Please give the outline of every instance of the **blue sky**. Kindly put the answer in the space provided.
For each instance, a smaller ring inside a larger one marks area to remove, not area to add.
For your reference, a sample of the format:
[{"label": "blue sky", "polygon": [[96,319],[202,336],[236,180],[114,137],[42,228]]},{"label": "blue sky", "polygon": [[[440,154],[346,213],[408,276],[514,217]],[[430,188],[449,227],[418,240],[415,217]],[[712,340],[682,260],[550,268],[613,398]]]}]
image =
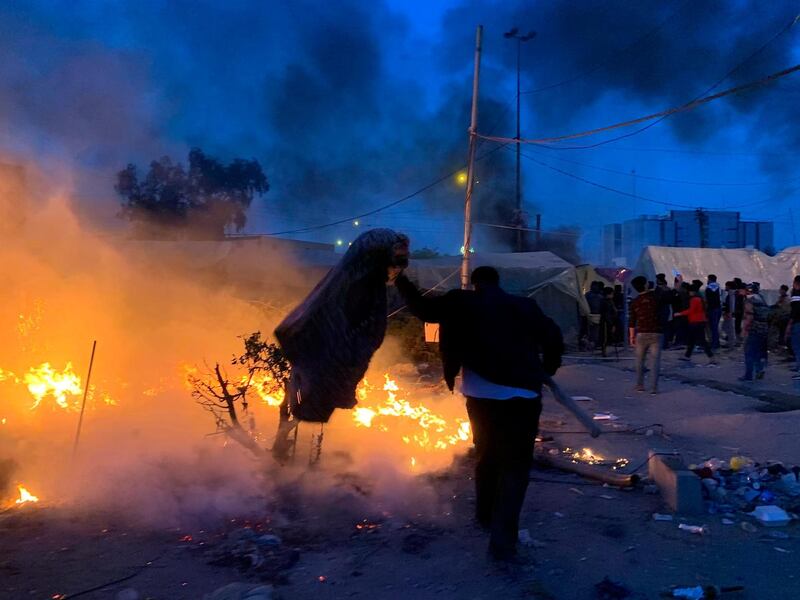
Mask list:
[{"label": "blue sky", "polygon": [[[523,97],[522,136],[557,135],[616,122],[686,102],[708,90],[718,91],[798,63],[800,27],[785,28],[799,10],[794,2],[606,0],[527,2],[420,1],[300,2],[5,2],[0,9],[0,154],[73,167],[78,194],[88,212],[112,220],[118,204],[112,189],[114,173],[130,161],[142,165],[165,154],[182,159],[193,145],[224,158],[256,157],[266,168],[272,189],[250,212],[249,231],[270,232],[319,225],[373,209],[412,192],[460,166],[465,158],[474,26],[482,22],[485,36],[479,130],[513,136],[514,44],[501,36],[511,26],[537,31],[537,38],[523,46],[522,90],[549,88]],[[794,115],[800,89],[800,75],[766,88],[672,117],[639,134],[591,149],[557,149],[526,146],[523,152],[538,161],[602,185],[640,196],[638,200],[590,185],[523,158],[524,205],[529,214],[542,213],[544,227],[577,227],[583,232],[582,247],[594,249],[601,224],[685,206],[740,209],[745,218],[775,219],[777,246],[800,243],[791,227],[799,183],[795,168],[800,131]],[[362,221],[360,227],[389,226],[409,232],[416,244],[454,253],[460,244],[463,189],[448,179],[421,195]],[[513,155],[510,147],[496,151],[478,167],[479,222],[504,224],[512,201]],[[352,238],[359,229],[344,225],[319,229],[298,236],[323,241]],[[476,242],[489,247],[501,243],[480,225]]]}]

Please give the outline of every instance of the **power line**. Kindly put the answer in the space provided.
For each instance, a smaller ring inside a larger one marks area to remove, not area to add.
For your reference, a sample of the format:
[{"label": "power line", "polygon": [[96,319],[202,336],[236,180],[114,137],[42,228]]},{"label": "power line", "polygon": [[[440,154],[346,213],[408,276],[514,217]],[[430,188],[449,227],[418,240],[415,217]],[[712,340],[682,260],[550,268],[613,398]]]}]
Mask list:
[{"label": "power line", "polygon": [[[794,26],[800,18],[800,15],[796,15],[786,23],[787,24],[771,38],[760,47],[753,52],[735,66],[722,77],[703,92],[692,100],[689,104],[700,101],[702,98],[715,89],[724,81],[752,59],[759,54],[780,37]],[[616,141],[634,136],[647,130],[668,118],[673,112],[662,116],[651,123],[637,130],[623,134],[613,138],[585,146],[567,147],[563,147],[563,149],[581,149],[594,148],[612,143]],[[701,100],[704,102],[709,100]]]},{"label": "power line", "polygon": [[[713,95],[700,98],[685,104],[631,120],[580,132],[554,137],[531,139],[519,139],[490,136],[478,134],[480,138],[495,142],[509,144],[514,143],[544,145],[560,141],[585,137],[612,130],[625,127],[661,117],[658,121],[647,126],[647,128],[659,122],[670,115],[691,110],[697,107],[729,95],[760,86],[800,70],[800,63],[781,71],[766,76],[754,81],[728,89]],[[596,144],[592,146],[579,147],[580,149],[595,147],[624,137],[628,137],[645,129],[640,129],[635,132]],[[573,149],[578,147],[565,147],[549,146],[558,149]]]},{"label": "power line", "polygon": [[[455,176],[466,167],[463,166],[442,176],[413,192],[396,200],[372,210],[328,223],[301,228],[264,234],[268,236],[276,236],[310,232],[350,222],[370,216],[386,210],[392,207],[400,204],[432,188],[443,181]],[[508,144],[502,144],[488,151],[474,160],[478,161],[484,159],[498,150],[506,146]]]},{"label": "power line", "polygon": [[[634,176],[638,179],[671,183],[704,186],[724,186],[739,187],[769,185],[794,182],[800,180],[800,177],[779,181],[743,182],[703,182],[642,175],[637,172]],[[528,150],[538,155],[543,156],[560,161],[590,168],[605,172],[622,175],[628,177],[632,176],[630,172],[613,169],[560,157],[533,150]]]},{"label": "power line", "polygon": [[615,57],[623,54],[655,34],[659,31],[670,21],[680,13],[687,6],[692,2],[689,0],[681,5],[664,20],[635,40],[617,51],[611,54],[602,62],[589,69],[564,80],[520,93],[526,95],[534,94],[560,87],[578,80],[594,73],[611,63]]},{"label": "power line", "polygon": [[[563,175],[604,190],[635,199],[642,200],[667,207],[691,209],[692,210],[698,208],[698,205],[689,205],[669,202],[653,199],[639,194],[635,194],[593,181],[538,160],[528,154],[522,153],[522,156],[543,167],[559,173]],[[749,203],[727,207],[728,210],[743,208],[754,206],[772,201],[781,194],[776,194],[768,198]]]}]

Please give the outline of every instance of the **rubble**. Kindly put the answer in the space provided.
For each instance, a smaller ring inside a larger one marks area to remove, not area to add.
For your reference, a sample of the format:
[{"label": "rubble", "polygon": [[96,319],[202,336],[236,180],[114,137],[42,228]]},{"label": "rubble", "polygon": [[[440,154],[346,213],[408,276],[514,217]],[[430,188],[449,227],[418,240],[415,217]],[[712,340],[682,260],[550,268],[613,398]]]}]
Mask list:
[{"label": "rubble", "polygon": [[[224,566],[232,566],[238,568],[241,572],[258,576],[265,581],[281,581],[285,576],[285,572],[293,566],[299,558],[299,552],[295,549],[284,546],[280,537],[276,535],[261,533],[246,527],[229,532],[224,540],[215,544],[205,551],[204,555],[209,564]],[[218,600],[215,595],[213,600]]]},{"label": "rubble", "polygon": [[709,514],[723,513],[730,520],[736,512],[752,516],[757,522],[767,526],[780,526],[789,524],[800,507],[800,468],[796,466],[789,468],[778,462],[761,464],[748,457],[737,455],[726,461],[716,458],[710,458],[700,465],[693,465],[689,468],[701,479],[704,502]]}]

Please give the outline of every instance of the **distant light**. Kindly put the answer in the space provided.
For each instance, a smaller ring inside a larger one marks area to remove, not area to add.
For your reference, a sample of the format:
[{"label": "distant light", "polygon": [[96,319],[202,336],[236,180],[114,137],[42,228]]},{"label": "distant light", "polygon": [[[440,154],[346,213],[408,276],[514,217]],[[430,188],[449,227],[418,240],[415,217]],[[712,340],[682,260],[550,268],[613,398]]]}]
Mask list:
[{"label": "distant light", "polygon": [[467,182],[467,172],[463,171],[461,171],[457,173],[456,178],[456,182],[460,185],[465,185]]},{"label": "distant light", "polygon": [[360,224],[359,220],[355,220],[354,222],[353,220],[353,225],[356,227],[358,227]]},{"label": "distant light", "polygon": [[[462,245],[459,250],[459,254],[463,255],[464,253],[464,246]],[[470,247],[470,254],[474,254],[475,252],[475,251],[474,247]]]},{"label": "distant light", "polygon": [[339,239],[336,240],[336,245],[338,246],[342,246],[343,244],[343,240]]}]

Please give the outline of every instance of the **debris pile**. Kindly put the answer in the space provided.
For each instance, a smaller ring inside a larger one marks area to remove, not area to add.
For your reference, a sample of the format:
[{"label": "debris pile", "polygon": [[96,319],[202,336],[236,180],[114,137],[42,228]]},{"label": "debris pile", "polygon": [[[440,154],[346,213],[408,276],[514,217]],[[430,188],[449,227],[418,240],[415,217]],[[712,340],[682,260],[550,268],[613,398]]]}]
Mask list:
[{"label": "debris pile", "polygon": [[800,467],[795,466],[788,468],[780,462],[761,464],[743,456],[734,456],[728,461],[712,458],[699,465],[691,465],[690,469],[702,479],[704,497],[709,514],[720,514],[738,512],[749,514],[763,525],[772,526],[785,525],[800,512]]},{"label": "debris pile", "polygon": [[222,540],[205,551],[204,555],[209,564],[234,567],[249,575],[255,575],[263,581],[280,582],[285,576],[285,572],[296,564],[299,559],[299,551],[285,546],[280,537],[267,533],[262,533],[250,528],[246,527],[231,532]]}]

